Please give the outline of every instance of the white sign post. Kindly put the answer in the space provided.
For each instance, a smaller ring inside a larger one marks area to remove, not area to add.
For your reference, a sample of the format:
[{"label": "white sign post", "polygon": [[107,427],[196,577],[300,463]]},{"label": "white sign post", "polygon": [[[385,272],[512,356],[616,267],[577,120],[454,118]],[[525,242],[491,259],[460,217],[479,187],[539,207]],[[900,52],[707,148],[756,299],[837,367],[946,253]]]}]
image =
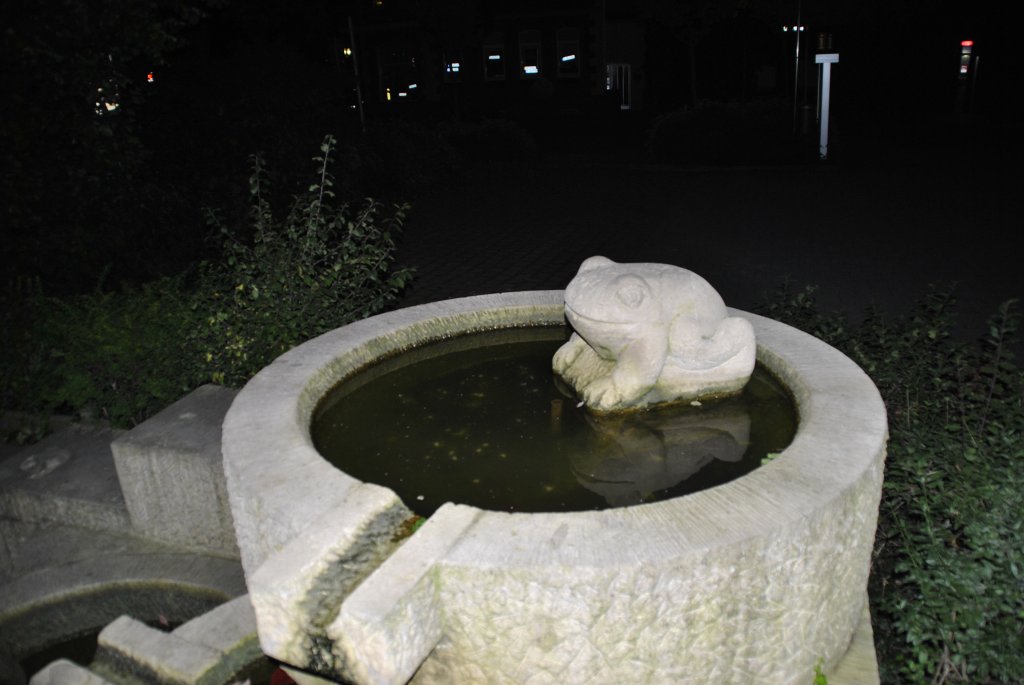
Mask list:
[{"label": "white sign post", "polygon": [[819,144],[819,158],[823,160],[827,159],[828,147],[829,108],[830,94],[830,75],[831,65],[839,61],[839,53],[824,53],[815,55],[815,62],[823,66],[823,75],[821,91],[819,95],[821,108]]}]

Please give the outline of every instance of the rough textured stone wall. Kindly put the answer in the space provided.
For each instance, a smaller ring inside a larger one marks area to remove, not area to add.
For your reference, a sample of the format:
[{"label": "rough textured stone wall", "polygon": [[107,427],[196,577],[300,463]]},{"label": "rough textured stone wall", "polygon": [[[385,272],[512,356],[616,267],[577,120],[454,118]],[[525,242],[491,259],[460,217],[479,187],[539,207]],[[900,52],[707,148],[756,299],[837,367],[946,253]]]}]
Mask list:
[{"label": "rough textured stone wall", "polygon": [[482,555],[479,546],[455,551],[442,565],[441,604],[447,608],[445,637],[417,674],[416,684],[464,682],[517,683],[665,682],[678,683],[806,683],[819,658],[832,665],[845,652],[861,614],[882,469],[878,463],[858,486],[841,495],[835,509],[810,513],[774,536],[745,541],[693,555],[646,564],[621,553],[619,562],[588,566],[554,565],[542,569],[474,564]]},{"label": "rough textured stone wall", "polygon": [[413,682],[566,683],[806,683],[820,659],[830,668],[846,650],[862,615],[887,439],[885,410],[874,384],[851,361],[819,340],[776,322],[740,312],[754,324],[759,359],[791,389],[801,418],[794,442],[772,462],[731,483],[669,501],[605,511],[564,514],[511,514],[460,507],[439,510],[408,542],[392,547],[380,543],[399,524],[404,507],[387,488],[362,484],[329,467],[313,450],[307,428],[316,401],[332,385],[374,357],[447,335],[496,327],[561,321],[558,291],[468,298],[384,314],[330,333],[287,353],[242,390],[224,425],[224,451],[233,513],[263,648],[268,654],[298,666],[367,683],[404,683],[422,661]]}]

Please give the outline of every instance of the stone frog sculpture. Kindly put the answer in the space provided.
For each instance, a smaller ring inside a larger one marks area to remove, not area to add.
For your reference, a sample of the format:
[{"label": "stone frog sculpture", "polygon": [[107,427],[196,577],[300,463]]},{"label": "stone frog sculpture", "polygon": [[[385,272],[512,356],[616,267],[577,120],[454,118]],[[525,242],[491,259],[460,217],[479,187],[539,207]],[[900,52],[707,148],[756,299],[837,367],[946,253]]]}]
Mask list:
[{"label": "stone frog sculpture", "polygon": [[565,314],[575,333],[553,356],[552,367],[581,397],[589,408],[600,412],[643,407],[655,403],[730,395],[740,392],[754,369],[756,349],[752,325],[743,318],[730,316],[720,295],[703,277],[685,269],[669,265],[648,263],[620,264],[598,255],[585,260],[565,291]]}]

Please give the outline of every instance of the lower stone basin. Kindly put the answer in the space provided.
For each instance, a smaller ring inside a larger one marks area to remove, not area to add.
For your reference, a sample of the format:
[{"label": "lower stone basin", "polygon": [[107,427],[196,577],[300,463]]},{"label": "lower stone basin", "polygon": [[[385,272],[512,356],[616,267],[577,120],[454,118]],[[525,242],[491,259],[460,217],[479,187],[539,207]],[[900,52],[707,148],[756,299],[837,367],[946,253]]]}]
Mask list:
[{"label": "lower stone basin", "polygon": [[292,349],[254,377],[238,395],[224,422],[223,451],[232,513],[262,647],[268,655],[312,673],[359,683],[629,683],[807,683],[820,662],[827,671],[844,655],[862,615],[881,486],[887,432],[884,406],[871,380],[845,356],[806,333],[756,315],[733,311],[752,322],[758,342],[757,360],[785,384],[796,402],[801,421],[792,444],[772,462],[727,484],[671,500],[592,512],[511,514],[445,503],[411,537],[404,534],[411,512],[390,489],[354,479],[324,461],[313,446],[308,426],[319,399],[336,383],[376,360],[439,338],[502,327],[562,324],[562,290],[469,297],[399,310],[345,326]]}]

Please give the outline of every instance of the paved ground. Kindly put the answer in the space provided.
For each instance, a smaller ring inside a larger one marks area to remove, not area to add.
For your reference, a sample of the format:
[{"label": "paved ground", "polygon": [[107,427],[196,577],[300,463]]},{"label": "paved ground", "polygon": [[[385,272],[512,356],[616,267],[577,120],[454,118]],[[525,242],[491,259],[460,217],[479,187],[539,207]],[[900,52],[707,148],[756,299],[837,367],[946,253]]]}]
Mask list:
[{"label": "paved ground", "polygon": [[910,143],[873,144],[847,139],[847,148],[862,148],[840,162],[791,167],[727,169],[670,167],[643,163],[634,149],[602,150],[600,140],[591,151],[546,155],[535,164],[482,172],[416,199],[399,252],[400,261],[417,269],[416,279],[401,304],[488,292],[565,287],[583,258],[599,253],[619,261],[654,261],[682,265],[705,276],[732,306],[748,309],[773,292],[787,276],[797,284],[819,285],[819,303],[827,310],[842,309],[858,318],[872,304],[894,313],[907,310],[934,283],[958,283],[963,337],[972,338],[983,332],[985,320],[1003,300],[1024,295],[1017,251],[1010,246],[1020,229],[1022,198],[1013,180],[1001,170],[1008,153],[989,141],[972,144],[962,138],[962,130],[944,126]]}]

